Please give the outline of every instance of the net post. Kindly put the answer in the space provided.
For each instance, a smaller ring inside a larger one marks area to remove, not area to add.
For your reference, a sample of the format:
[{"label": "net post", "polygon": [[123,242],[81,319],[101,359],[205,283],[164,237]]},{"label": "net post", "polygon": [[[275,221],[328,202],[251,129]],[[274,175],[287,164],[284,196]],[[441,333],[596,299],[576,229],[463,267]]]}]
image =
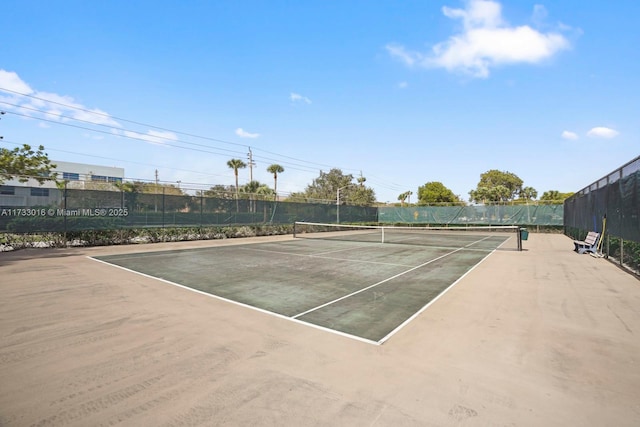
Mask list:
[{"label": "net post", "polygon": [[519,226],[516,227],[517,239],[517,249],[518,251],[522,251],[522,234],[521,230]]},{"label": "net post", "polygon": [[296,226],[297,222],[295,221],[294,220],[293,227],[293,238],[296,238]]}]

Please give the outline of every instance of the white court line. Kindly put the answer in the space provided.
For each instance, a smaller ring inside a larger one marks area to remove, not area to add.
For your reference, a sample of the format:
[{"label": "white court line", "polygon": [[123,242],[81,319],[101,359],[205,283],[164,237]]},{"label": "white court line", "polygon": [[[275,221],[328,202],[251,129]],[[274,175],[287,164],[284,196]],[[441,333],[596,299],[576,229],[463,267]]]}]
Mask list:
[{"label": "white court line", "polygon": [[90,256],[86,256],[91,260],[102,263],[111,267],[115,267],[141,276],[157,280],[170,285],[208,297],[212,298],[256,311],[282,319],[294,322],[301,325],[308,326],[327,332],[366,343],[368,344],[379,345],[378,342],[354,335],[349,334],[318,325],[296,319],[292,317],[280,314],[236,301],[215,295],[161,278],[144,273],[94,258]]},{"label": "white court line", "polygon": [[443,258],[450,255],[463,249],[464,248],[459,248],[455,250],[440,256],[424,263],[409,269],[390,277],[371,285],[326,303],[306,311],[293,316],[293,318],[297,318],[304,315],[340,301],[375,287],[420,268]]},{"label": "white court line", "polygon": [[[381,265],[397,266],[404,267],[411,267],[411,265],[405,264],[393,263],[389,263],[374,261],[358,260],[339,258],[332,257],[328,257],[316,254],[300,254],[289,252],[275,251],[262,249],[250,248],[243,248],[251,251],[265,252],[269,253],[287,255],[299,257],[311,258],[315,258],[339,261],[346,262],[357,263],[361,263]],[[332,251],[328,252],[319,253],[321,254],[326,253],[337,252],[339,251]],[[348,250],[354,250],[352,248]]]},{"label": "white court line", "polygon": [[[287,316],[229,299],[205,292],[161,278],[144,273],[114,264],[89,256],[86,257],[98,262],[149,278],[193,292],[219,300],[257,311],[261,313],[274,316],[278,318],[292,321],[296,323],[311,327],[340,336],[353,339],[362,342],[375,345],[381,345],[422,312],[456,284],[496,250],[492,251],[466,273],[443,291],[413,315],[380,340],[376,341],[332,329],[311,323],[299,320],[298,317],[362,292],[401,276],[422,267],[460,251],[487,238],[486,237],[463,247],[459,248],[419,265],[362,289],[294,316]],[[301,256],[314,257],[313,255],[303,255]],[[319,257],[323,258],[334,259],[327,257]]]},{"label": "white court line", "polygon": [[451,289],[458,283],[467,275],[471,273],[476,267],[486,260],[489,256],[495,252],[495,250],[493,250],[478,262],[470,269],[435,297],[422,307],[422,308],[407,319],[388,334],[377,342],[380,346],[398,332],[422,313],[431,305],[439,299],[447,292]]}]

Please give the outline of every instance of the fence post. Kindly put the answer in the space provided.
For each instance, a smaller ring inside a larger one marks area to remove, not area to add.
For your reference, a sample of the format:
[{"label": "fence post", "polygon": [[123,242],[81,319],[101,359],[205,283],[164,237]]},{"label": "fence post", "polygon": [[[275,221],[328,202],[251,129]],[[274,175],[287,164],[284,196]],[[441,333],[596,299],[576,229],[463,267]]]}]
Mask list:
[{"label": "fence post", "polygon": [[165,221],[165,189],[163,186],[162,197],[162,225],[163,233],[164,235]]},{"label": "fence post", "polygon": [[203,221],[203,217],[204,199],[204,191],[200,196],[200,221],[201,232],[202,234],[202,229],[204,226]]},{"label": "fence post", "polygon": [[68,242],[67,241],[67,214],[66,216],[67,210],[67,185],[68,181],[66,179],[64,182],[63,202],[64,206],[63,225],[63,238],[65,246],[66,247]]}]

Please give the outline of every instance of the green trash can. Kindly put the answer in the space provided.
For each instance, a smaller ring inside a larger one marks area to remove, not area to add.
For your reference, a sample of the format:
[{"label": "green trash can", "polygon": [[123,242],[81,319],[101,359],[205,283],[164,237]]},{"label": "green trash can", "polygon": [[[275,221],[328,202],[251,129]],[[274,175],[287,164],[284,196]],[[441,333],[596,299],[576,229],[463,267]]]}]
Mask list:
[{"label": "green trash can", "polygon": [[528,240],[529,231],[525,228],[520,228],[521,241],[522,240]]}]

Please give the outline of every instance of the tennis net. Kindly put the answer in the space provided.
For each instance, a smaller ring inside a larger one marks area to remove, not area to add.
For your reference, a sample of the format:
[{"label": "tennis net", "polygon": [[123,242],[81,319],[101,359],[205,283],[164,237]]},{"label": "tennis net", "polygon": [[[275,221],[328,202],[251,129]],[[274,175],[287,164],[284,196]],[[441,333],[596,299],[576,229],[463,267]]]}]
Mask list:
[{"label": "tennis net", "polygon": [[301,238],[380,243],[402,244],[454,248],[464,248],[486,250],[501,248],[516,250],[522,250],[520,231],[519,226],[472,226],[430,227],[408,226],[375,226],[294,222],[294,238]]}]

